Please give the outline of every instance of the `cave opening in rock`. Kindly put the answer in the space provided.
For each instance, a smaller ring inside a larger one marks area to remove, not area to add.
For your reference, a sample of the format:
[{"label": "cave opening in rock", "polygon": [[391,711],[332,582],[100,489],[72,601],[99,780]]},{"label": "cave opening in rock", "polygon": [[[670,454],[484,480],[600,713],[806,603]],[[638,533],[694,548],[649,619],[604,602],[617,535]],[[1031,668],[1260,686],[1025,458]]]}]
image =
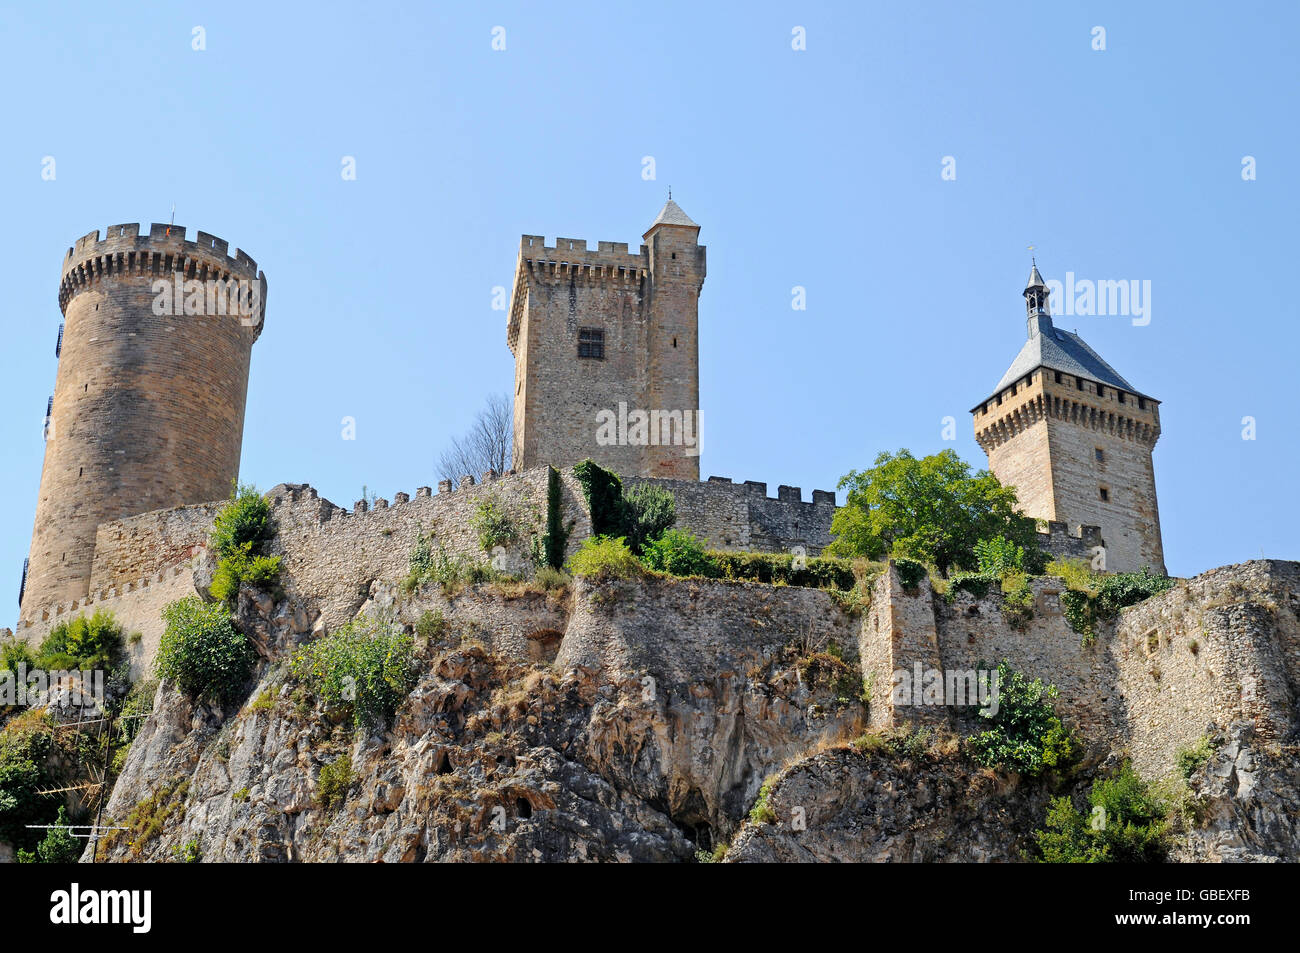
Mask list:
[{"label": "cave opening in rock", "polygon": [[532,808],[531,803],[525,798],[521,797],[516,799],[516,806],[517,816],[521,819],[531,818],[532,814]]}]

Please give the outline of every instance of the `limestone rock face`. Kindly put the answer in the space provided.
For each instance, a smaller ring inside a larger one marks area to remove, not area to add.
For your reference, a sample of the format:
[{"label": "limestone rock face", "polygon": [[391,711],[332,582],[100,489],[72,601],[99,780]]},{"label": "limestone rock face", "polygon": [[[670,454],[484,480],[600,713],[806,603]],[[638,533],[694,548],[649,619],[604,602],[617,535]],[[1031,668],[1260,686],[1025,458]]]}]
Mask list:
[{"label": "limestone rock face", "polygon": [[[346,619],[334,588],[318,589],[290,575],[279,594],[241,590],[233,617],[260,660],[243,697],[225,707],[195,702],[163,683],[117,779],[105,815],[123,830],[93,848],[99,860],[168,860],[197,853],[208,861],[691,861],[707,853],[730,861],[1012,862],[1026,859],[1053,795],[1069,794],[1082,806],[1090,782],[1126,760],[1176,801],[1174,860],[1221,861],[1300,860],[1300,775],[1293,685],[1300,625],[1300,565],[1260,562],[1216,570],[1130,608],[1089,646],[1056,614],[1010,628],[993,595],[942,600],[924,583],[909,594],[891,571],[879,578],[863,615],[848,615],[830,592],[792,587],[691,579],[583,580],[550,592],[516,583],[408,591],[384,578],[346,587],[353,615],[383,615],[415,634],[416,681],[390,722],[358,731],[347,715],[326,709],[291,672],[292,653]],[[994,656],[1061,686],[1060,713],[1081,732],[1088,758],[1066,790],[977,768],[961,751],[957,737],[974,729],[959,718],[936,719],[926,744],[887,688],[890,672],[922,658],[962,669]],[[1199,739],[1212,754],[1184,782],[1178,766]]]},{"label": "limestone rock face", "polygon": [[[132,828],[100,846],[100,860],[166,860],[196,842],[204,859],[231,861],[568,861],[685,861],[735,832],[765,778],[809,747],[855,735],[865,723],[865,706],[827,684],[804,684],[799,659],[833,644],[852,650],[851,621],[824,592],[795,589],[783,600],[770,587],[660,581],[641,583],[576,584],[573,594],[505,594],[472,588],[450,599],[431,591],[400,599],[377,587],[363,611],[381,609],[408,623],[436,608],[449,622],[443,637],[418,642],[418,680],[390,725],[360,732],[318,707],[288,673],[287,658],[310,625],[308,613],[261,595],[241,592],[236,619],[263,658],[254,688],[235,712],[194,704],[166,683],[130,752],[107,809],[108,816]],[[343,758],[351,764],[352,782],[342,803],[326,807],[320,794],[319,771]],[[142,834],[148,818],[162,815],[161,829]]]},{"label": "limestone rock face", "polygon": [[901,757],[890,752],[867,752],[846,745],[808,758],[785,773],[766,799],[771,812],[766,820],[746,824],[726,855],[726,862],[1018,862],[1032,846],[1031,832],[1041,825],[1049,794],[1040,786],[1000,779],[991,772],[975,769],[958,758],[927,755]]},{"label": "limestone rock face", "polygon": [[1261,742],[1250,722],[1238,721],[1225,730],[1208,735],[1218,747],[1206,765],[1190,779],[1190,801],[1196,820],[1175,856],[1181,861],[1248,862],[1293,861],[1300,855],[1300,749],[1293,745],[1268,745]]}]

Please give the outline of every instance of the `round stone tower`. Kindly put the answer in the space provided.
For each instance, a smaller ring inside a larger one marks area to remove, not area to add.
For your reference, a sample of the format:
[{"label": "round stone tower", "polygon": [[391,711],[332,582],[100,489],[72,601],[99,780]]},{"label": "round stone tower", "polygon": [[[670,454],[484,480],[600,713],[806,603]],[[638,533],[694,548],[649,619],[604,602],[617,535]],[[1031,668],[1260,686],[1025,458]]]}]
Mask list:
[{"label": "round stone tower", "polygon": [[97,230],[79,239],[64,259],[58,298],[65,320],[55,387],[47,419],[46,449],[25,587],[20,608],[20,624],[39,618],[41,608],[83,599],[89,592],[97,527],[102,523],[160,509],[227,498],[238,475],[251,349],[262,328],[267,285],[254,260],[241,250],[229,257],[227,242],[202,232],[187,242],[183,226],[154,224],[146,237],[135,224],[111,226],[102,241]]}]

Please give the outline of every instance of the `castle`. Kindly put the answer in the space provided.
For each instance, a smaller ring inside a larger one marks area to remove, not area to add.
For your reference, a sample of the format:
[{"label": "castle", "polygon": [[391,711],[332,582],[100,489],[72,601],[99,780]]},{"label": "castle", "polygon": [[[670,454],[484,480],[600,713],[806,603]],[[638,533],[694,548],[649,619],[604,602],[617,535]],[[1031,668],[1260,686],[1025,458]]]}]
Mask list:
[{"label": "castle", "polygon": [[509,315],[507,341],[515,360],[513,461],[518,470],[548,464],[563,468],[590,458],[624,475],[694,481],[699,479],[699,402],[698,301],[706,273],[704,246],[698,245],[699,228],[670,197],[646,233],[638,254],[630,254],[626,244],[602,241],[590,252],[585,241],[561,238],[549,249],[541,236],[522,236]]},{"label": "castle", "polygon": [[[102,605],[145,634],[144,655],[156,641],[160,605],[197,590],[190,569],[238,472],[250,356],[265,316],[266,277],[248,255],[201,231],[189,242],[182,226],[154,224],[146,237],[136,225],[118,225],[80,238],[64,259],[59,299],[65,318],[32,546],[20,592],[19,634],[32,638],[83,608]],[[293,546],[365,589],[364,573],[398,571],[423,528],[434,525],[450,551],[475,559],[483,557],[469,523],[485,492],[502,497],[531,519],[548,506],[546,466],[564,471],[586,457],[621,473],[628,484],[650,481],[673,491],[679,521],[711,548],[816,554],[829,544],[835,493],[782,486],[769,498],[765,483],[699,476],[698,300],[706,272],[700,229],[670,197],[633,256],[625,244],[601,241],[593,253],[585,241],[522,236],[506,340],[515,357],[514,472],[470,475],[386,500],[360,501],[349,511],[319,498],[311,487],[282,485],[271,492],[278,505],[308,508]],[[1002,482],[1017,485],[1024,512],[1046,522],[1042,547],[1062,555],[1101,557],[1107,571],[1163,566],[1150,451],[1159,433],[1157,402],[1133,388],[1077,337],[1052,327],[1046,288],[1035,266],[1026,292],[1030,339],[991,397],[973,410],[977,438]],[[588,506],[566,476],[562,507],[576,529],[568,538],[571,551],[591,529]],[[349,554],[346,569],[328,554],[327,540]]]},{"label": "castle", "polygon": [[1049,524],[1049,550],[1061,555],[1090,556],[1097,569],[1121,572],[1150,568],[1161,575],[1165,572],[1151,450],[1160,435],[1159,402],[1134,388],[1076,334],[1055,327],[1051,318],[1048,289],[1034,263],[1025,291],[1028,340],[989,397],[972,410],[976,440],[989,456],[989,468],[1003,484],[1015,486],[1023,513]]}]

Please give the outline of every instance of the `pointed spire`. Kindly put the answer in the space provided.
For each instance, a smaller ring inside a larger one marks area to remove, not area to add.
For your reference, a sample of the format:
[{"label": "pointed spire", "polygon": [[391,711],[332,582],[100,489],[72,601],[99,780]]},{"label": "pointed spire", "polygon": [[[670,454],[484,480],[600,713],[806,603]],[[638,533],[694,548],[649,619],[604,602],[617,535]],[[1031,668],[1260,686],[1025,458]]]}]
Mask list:
[{"label": "pointed spire", "polygon": [[1053,325],[1050,315],[1049,290],[1036,265],[1036,260],[1031,256],[1031,273],[1023,293],[1026,301],[1028,333],[1030,340],[1036,335],[1052,329]]},{"label": "pointed spire", "polygon": [[1026,290],[1033,288],[1045,288],[1047,287],[1041,275],[1036,266],[1036,259],[1031,256],[1031,264],[1032,262],[1031,272],[1026,286]]},{"label": "pointed spire", "polygon": [[688,227],[697,229],[701,227],[689,217],[670,197],[660,211],[652,224],[644,235],[648,235],[660,226],[668,225]]}]

